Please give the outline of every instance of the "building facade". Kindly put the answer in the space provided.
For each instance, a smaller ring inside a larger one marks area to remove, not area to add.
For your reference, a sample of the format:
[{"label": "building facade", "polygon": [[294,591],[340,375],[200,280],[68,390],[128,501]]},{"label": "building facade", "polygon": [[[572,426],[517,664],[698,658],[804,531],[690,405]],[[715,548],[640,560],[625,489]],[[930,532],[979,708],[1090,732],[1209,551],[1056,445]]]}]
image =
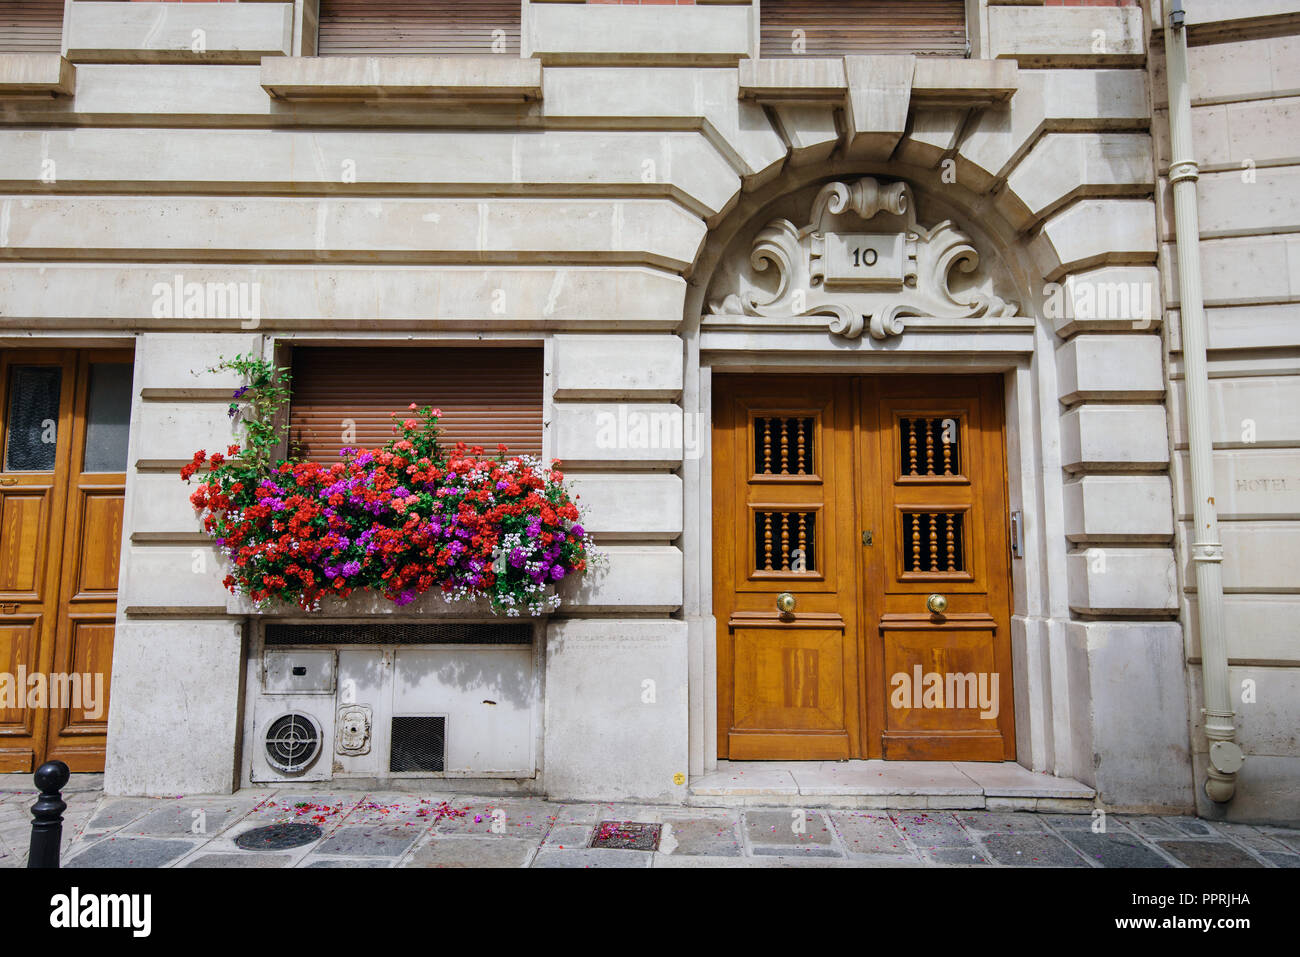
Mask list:
[{"label": "building facade", "polygon": [[[984,0],[838,3],[348,2],[136,3],[59,0],[0,11],[1,325],[5,397],[0,658],[22,673],[105,676],[98,697],[0,702],[0,767],[25,771],[49,757],[104,774],[110,794],[223,792],[264,782],[500,778],[554,798],[680,802],[723,761],[1004,761],[1076,783],[1097,805],[1269,822],[1300,818],[1300,643],[1295,625],[1300,509],[1297,124],[1300,3],[1185,0],[1179,13],[1190,84],[1168,81],[1165,1],[1101,4]],[[560,460],[606,563],[563,591],[558,613],[505,620],[432,596],[406,606],[358,596],[316,610],[256,609],[221,585],[227,570],[198,524],[177,471],[195,452],[240,441],[227,409],[240,378],[212,368],[231,355],[264,355],[294,371],[290,441],[312,458],[379,437],[388,412],[418,401],[445,407],[450,434]],[[1176,239],[1173,191],[1198,193],[1199,228]],[[281,735],[307,737],[308,763],[276,755]],[[1206,362],[1183,326],[1203,303]],[[1223,596],[1204,602],[1199,567],[1213,563]],[[1190,124],[1193,156],[1177,156],[1170,125]],[[1222,627],[1201,621],[1198,604],[1221,609]],[[1202,452],[1213,474],[1191,476]]]}]

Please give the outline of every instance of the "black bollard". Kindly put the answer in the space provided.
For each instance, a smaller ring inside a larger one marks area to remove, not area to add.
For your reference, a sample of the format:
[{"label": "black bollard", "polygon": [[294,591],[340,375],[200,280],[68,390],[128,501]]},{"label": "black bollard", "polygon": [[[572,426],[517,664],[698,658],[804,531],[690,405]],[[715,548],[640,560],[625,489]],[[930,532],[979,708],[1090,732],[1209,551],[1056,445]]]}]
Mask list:
[{"label": "black bollard", "polygon": [[67,806],[62,798],[61,791],[70,778],[70,770],[66,764],[58,760],[45,763],[34,773],[34,782],[41,793],[32,808],[33,820],[28,863],[28,868],[59,868],[60,849],[62,830],[62,815]]}]

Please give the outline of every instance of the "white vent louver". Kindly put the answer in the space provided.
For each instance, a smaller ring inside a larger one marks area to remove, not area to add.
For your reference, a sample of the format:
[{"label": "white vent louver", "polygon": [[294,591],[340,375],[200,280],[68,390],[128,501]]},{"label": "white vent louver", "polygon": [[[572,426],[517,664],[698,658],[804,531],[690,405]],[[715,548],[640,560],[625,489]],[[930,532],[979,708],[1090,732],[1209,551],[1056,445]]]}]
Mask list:
[{"label": "white vent louver", "polygon": [[291,712],[274,719],[267,729],[264,740],[266,758],[268,765],[285,774],[298,775],[309,769],[319,756],[322,749],[322,730],[315,718],[303,712]]}]

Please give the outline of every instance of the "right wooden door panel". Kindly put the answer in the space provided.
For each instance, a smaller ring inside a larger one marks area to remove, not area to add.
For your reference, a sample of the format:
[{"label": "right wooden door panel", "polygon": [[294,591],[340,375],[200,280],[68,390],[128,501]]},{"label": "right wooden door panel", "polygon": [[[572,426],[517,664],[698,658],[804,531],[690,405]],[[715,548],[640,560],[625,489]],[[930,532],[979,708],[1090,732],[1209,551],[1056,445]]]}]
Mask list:
[{"label": "right wooden door panel", "polygon": [[[879,742],[881,757],[914,759],[1001,760],[1014,758],[1009,620],[1009,566],[1000,380],[992,376],[892,376],[865,378],[858,383],[863,461],[874,464],[875,478],[859,501],[862,522],[878,531],[873,549],[864,550],[863,575],[868,582],[865,629],[874,641],[867,656],[871,738]],[[931,595],[947,605],[939,615],[928,607]]]}]

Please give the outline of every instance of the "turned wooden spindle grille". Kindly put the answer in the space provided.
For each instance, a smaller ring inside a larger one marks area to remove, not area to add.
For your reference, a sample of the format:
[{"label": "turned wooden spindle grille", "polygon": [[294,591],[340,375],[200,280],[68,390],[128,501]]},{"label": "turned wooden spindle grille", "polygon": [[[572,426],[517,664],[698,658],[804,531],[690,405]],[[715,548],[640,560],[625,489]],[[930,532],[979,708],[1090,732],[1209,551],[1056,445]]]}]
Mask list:
[{"label": "turned wooden spindle grille", "polygon": [[816,513],[803,511],[761,511],[755,511],[754,524],[756,566],[759,571],[796,573],[816,571]]},{"label": "turned wooden spindle grille", "polygon": [[903,512],[903,546],[904,572],[919,573],[959,573],[967,570],[964,554],[963,512],[921,512]]},{"label": "turned wooden spindle grille", "polygon": [[961,474],[961,422],[956,416],[932,416],[928,417],[901,417],[899,421],[900,471],[903,476],[934,477],[956,476]]},{"label": "turned wooden spindle grille", "polygon": [[804,476],[811,475],[816,471],[813,463],[815,420],[812,416],[771,416],[755,416],[753,420],[755,454],[754,471],[760,475],[783,475]]}]

